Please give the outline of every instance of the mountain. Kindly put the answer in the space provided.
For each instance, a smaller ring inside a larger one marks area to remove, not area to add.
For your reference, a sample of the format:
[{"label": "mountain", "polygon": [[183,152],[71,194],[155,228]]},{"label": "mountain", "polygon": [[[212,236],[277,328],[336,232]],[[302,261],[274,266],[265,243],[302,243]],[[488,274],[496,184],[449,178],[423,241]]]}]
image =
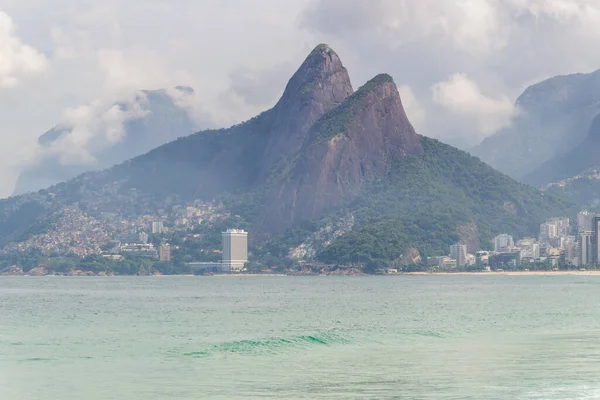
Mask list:
[{"label": "mountain", "polygon": [[517,100],[516,104],[520,112],[510,127],[502,130],[496,134],[487,138],[470,152],[492,166],[516,179],[521,179],[555,156],[574,148],[582,142],[588,133],[592,121],[600,112],[600,70],[589,74],[578,74],[555,77],[529,87]]},{"label": "mountain", "polygon": [[574,177],[592,168],[600,165],[600,113],[593,121],[588,134],[581,144],[572,149],[558,155],[545,162],[539,167],[529,174],[523,177],[523,181],[535,185],[544,185],[561,181],[568,178]]},{"label": "mountain", "polygon": [[[187,111],[178,104],[170,92],[166,90],[144,90],[137,93],[136,101],[132,103],[120,102],[108,107],[105,115],[110,116],[116,110],[127,118],[123,122],[123,135],[115,142],[90,143],[89,149],[93,158],[92,162],[63,162],[61,153],[54,150],[62,145],[61,140],[67,146],[69,135],[73,134],[74,128],[63,125],[55,127],[39,137],[38,143],[42,153],[33,164],[29,165],[21,172],[14,190],[14,195],[40,190],[57,183],[65,181],[85,172],[107,168],[147,152],[180,136],[189,134],[195,131],[196,125],[190,118]],[[186,87],[177,87],[174,91],[177,96],[193,95],[193,89]],[[100,126],[98,129],[101,136],[112,127]]]},{"label": "mountain", "polygon": [[386,174],[391,163],[402,159],[409,155],[423,155],[423,150],[419,140],[404,111],[396,85],[389,75],[383,74],[375,77],[337,107],[314,124],[299,152],[292,158],[287,159],[280,165],[281,171],[273,175],[265,201],[268,211],[262,221],[271,221],[270,228],[286,228],[304,220],[319,218],[325,211],[359,195],[364,189],[365,183],[380,178]]},{"label": "mountain", "polygon": [[107,214],[119,214],[119,221],[153,215],[197,201],[215,202],[231,219],[218,226],[242,226],[250,228],[255,256],[287,257],[291,249],[315,238],[320,238],[314,256],[328,262],[370,261],[396,260],[414,247],[442,253],[457,240],[468,243],[470,248],[487,245],[494,234],[506,232],[517,235],[534,234],[545,217],[565,214],[571,205],[558,198],[513,180],[464,152],[416,133],[404,110],[397,87],[389,75],[379,74],[354,93],[346,70],[336,53],[327,45],[319,45],[309,55],[287,85],[280,101],[271,109],[244,123],[225,129],[203,131],[176,140],[107,170],[87,173],[37,193],[14,197],[0,202],[0,237],[4,242],[18,241],[48,229],[53,215],[74,204],[87,215],[101,220]]}]

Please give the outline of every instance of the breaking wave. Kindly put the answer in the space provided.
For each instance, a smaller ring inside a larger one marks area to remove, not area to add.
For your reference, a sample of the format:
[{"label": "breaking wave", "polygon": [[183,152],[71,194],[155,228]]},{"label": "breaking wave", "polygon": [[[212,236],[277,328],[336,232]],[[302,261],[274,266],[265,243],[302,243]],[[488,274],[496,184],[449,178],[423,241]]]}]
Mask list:
[{"label": "breaking wave", "polygon": [[315,346],[329,346],[352,343],[348,338],[336,332],[326,332],[313,335],[302,335],[286,337],[276,337],[225,342],[211,345],[197,351],[182,354],[187,357],[202,358],[211,356],[222,353],[246,355],[276,354],[285,351],[295,349],[306,349]]}]

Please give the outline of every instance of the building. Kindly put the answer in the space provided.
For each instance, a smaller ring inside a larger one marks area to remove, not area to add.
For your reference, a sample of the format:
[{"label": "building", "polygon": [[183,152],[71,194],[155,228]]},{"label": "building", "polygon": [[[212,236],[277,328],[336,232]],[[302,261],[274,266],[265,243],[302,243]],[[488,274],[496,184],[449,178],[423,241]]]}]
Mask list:
[{"label": "building", "polygon": [[222,244],[223,248],[222,257],[222,267],[224,272],[242,271],[248,259],[247,254],[247,237],[248,233],[243,230],[234,229],[230,229],[222,233]]},{"label": "building", "polygon": [[521,255],[521,260],[525,259],[529,262],[533,262],[540,259],[540,245],[535,239],[529,238],[521,240],[517,243],[517,247],[520,249]]},{"label": "building", "polygon": [[581,232],[590,232],[592,231],[593,219],[594,215],[590,212],[586,210],[585,210],[578,213],[577,217],[578,231]]},{"label": "building", "polygon": [[503,234],[496,236],[494,239],[494,248],[495,252],[506,252],[513,248],[514,246],[514,241],[512,236],[507,234]]},{"label": "building", "polygon": [[467,265],[468,260],[467,245],[456,244],[451,246],[450,247],[450,258],[456,260],[457,267],[463,267]]},{"label": "building", "polygon": [[477,251],[475,255],[476,259],[476,265],[480,267],[483,267],[488,265],[489,257],[489,252],[487,251]]},{"label": "building", "polygon": [[592,250],[591,259],[588,265],[595,265],[599,264],[600,258],[600,251],[599,253],[600,245],[600,215],[593,216],[592,233],[593,231],[592,238]]},{"label": "building", "polygon": [[164,226],[162,221],[153,221],[152,224],[151,228],[152,234],[162,234],[163,232]]},{"label": "building", "polygon": [[521,261],[520,252],[504,252],[506,253],[501,253],[489,256],[489,266],[494,269],[509,267],[515,267],[521,265]]},{"label": "building", "polygon": [[125,255],[152,258],[158,258],[158,254],[155,247],[151,244],[124,244],[119,246],[111,252]]},{"label": "building", "polygon": [[218,262],[191,262],[184,264],[194,273],[219,273],[224,272],[223,269],[222,263]]},{"label": "building", "polygon": [[139,242],[143,244],[147,244],[149,239],[149,235],[147,233],[143,232],[142,231],[139,235]]},{"label": "building", "polygon": [[578,247],[577,243],[572,242],[568,242],[565,246],[565,264],[568,265],[574,266],[578,265]]},{"label": "building", "polygon": [[593,232],[589,231],[584,231],[579,234],[577,244],[577,250],[578,266],[586,266],[591,264],[592,258],[592,250]]},{"label": "building", "polygon": [[571,231],[570,224],[570,219],[568,218],[558,217],[560,218],[553,218],[546,220],[546,222],[540,225],[540,234],[539,238],[541,242],[548,243],[555,243],[557,238],[569,236]]},{"label": "building", "polygon": [[159,248],[159,260],[162,262],[167,262],[171,261],[171,249],[169,244],[161,244]]},{"label": "building", "polygon": [[457,265],[457,260],[450,257],[440,257],[439,267],[444,270],[452,270],[457,268],[458,264]]},{"label": "building", "polygon": [[549,220],[555,224],[557,228],[557,232],[558,236],[565,237],[570,235],[571,233],[570,220],[569,218],[552,218],[554,219]]},{"label": "building", "polygon": [[548,243],[552,240],[558,237],[557,229],[556,225],[546,222],[540,225],[539,241],[544,243]]}]

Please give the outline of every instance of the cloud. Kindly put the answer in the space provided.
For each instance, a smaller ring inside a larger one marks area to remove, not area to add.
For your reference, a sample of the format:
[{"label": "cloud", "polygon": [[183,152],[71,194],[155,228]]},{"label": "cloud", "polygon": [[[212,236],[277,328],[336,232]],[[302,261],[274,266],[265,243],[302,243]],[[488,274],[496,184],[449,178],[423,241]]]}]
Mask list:
[{"label": "cloud", "polygon": [[0,88],[13,87],[19,83],[19,80],[31,74],[42,72],[47,66],[47,62],[46,57],[34,48],[28,45],[23,43],[19,37],[15,36],[15,28],[12,19],[5,13],[0,10]]},{"label": "cloud", "polygon": [[237,95],[246,104],[264,107],[269,107],[275,104],[275,103],[281,95],[287,82],[298,66],[294,66],[290,64],[284,64],[261,69],[254,69],[243,67],[239,67],[230,73],[231,85],[231,91]]},{"label": "cloud", "polygon": [[101,151],[122,141],[126,134],[124,123],[145,117],[149,113],[147,97],[141,92],[137,92],[127,99],[122,100],[118,103],[97,100],[88,105],[65,109],[61,122],[55,130],[61,133],[57,139],[46,144],[39,145],[32,157],[35,160],[48,157],[57,158],[62,165],[93,165],[97,162],[95,155]]},{"label": "cloud", "polygon": [[[316,0],[311,2],[299,19],[302,28],[346,53],[359,66],[348,65],[354,82],[363,82],[380,71],[388,71],[401,85],[409,85],[427,116],[419,128],[420,132],[463,147],[473,146],[505,125],[514,111],[510,106],[527,85],[557,75],[592,71],[600,68],[600,54],[593,49],[600,47],[600,1],[593,0],[356,0],[350,7],[345,0]],[[483,103],[473,105],[468,112],[464,106],[471,98],[483,99]],[[432,97],[432,85],[437,89]],[[452,91],[454,98],[447,98]]]},{"label": "cloud", "polygon": [[413,91],[410,86],[406,85],[398,86],[399,93],[406,113],[409,119],[417,131],[420,132],[420,127],[424,122],[426,118],[426,112],[419,101],[416,97]]},{"label": "cloud", "polygon": [[[177,0],[132,0],[125,2],[117,0],[0,0],[0,56],[0,120],[3,124],[0,139],[0,196],[11,192],[16,175],[40,134],[58,123],[67,111],[99,101],[104,105],[89,112],[94,115],[85,126],[110,125],[110,117],[118,121],[120,114],[105,116],[106,122],[97,116],[108,111],[114,99],[127,98],[137,90],[189,86],[195,88],[195,96],[181,100],[196,119],[200,128],[231,125],[249,118],[275,103],[287,80],[317,43],[329,43],[342,58],[357,88],[381,71],[391,74],[399,86],[407,114],[420,133],[465,147],[472,146],[507,121],[509,110],[507,100],[512,103],[528,84],[559,74],[589,72],[600,67],[600,0],[261,0],[259,8],[253,0]],[[462,97],[485,99],[466,113]],[[11,63],[6,62],[6,49],[10,49]],[[118,128],[111,135],[118,141]],[[431,87],[439,88],[435,98]],[[451,79],[463,75],[467,80]],[[1,89],[16,84],[10,91]]]},{"label": "cloud", "polygon": [[507,96],[503,96],[496,98],[489,97],[483,94],[476,82],[470,80],[466,74],[454,74],[448,80],[437,83],[432,86],[432,95],[434,103],[438,104],[454,114],[472,121],[478,132],[484,137],[510,125],[511,119],[516,115],[516,109],[513,102]]}]

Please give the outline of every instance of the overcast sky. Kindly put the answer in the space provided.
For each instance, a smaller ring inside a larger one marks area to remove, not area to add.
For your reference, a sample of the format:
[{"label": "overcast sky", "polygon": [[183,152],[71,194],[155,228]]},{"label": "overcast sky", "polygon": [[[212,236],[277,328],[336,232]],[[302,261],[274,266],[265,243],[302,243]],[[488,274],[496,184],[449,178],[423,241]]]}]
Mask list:
[{"label": "overcast sky", "polygon": [[600,0],[155,0],[0,0],[0,197],[11,193],[19,169],[36,155],[36,138],[59,122],[82,116],[92,121],[94,112],[105,112],[100,105],[132,97],[132,91],[188,85],[197,91],[191,107],[199,127],[226,126],[240,122],[273,105],[293,72],[315,45],[323,42],[333,46],[348,69],[355,89],[379,72],[391,73],[400,89],[407,113],[419,132],[464,147],[470,147],[510,123],[516,98],[528,85],[557,74],[590,72],[600,67]]}]

